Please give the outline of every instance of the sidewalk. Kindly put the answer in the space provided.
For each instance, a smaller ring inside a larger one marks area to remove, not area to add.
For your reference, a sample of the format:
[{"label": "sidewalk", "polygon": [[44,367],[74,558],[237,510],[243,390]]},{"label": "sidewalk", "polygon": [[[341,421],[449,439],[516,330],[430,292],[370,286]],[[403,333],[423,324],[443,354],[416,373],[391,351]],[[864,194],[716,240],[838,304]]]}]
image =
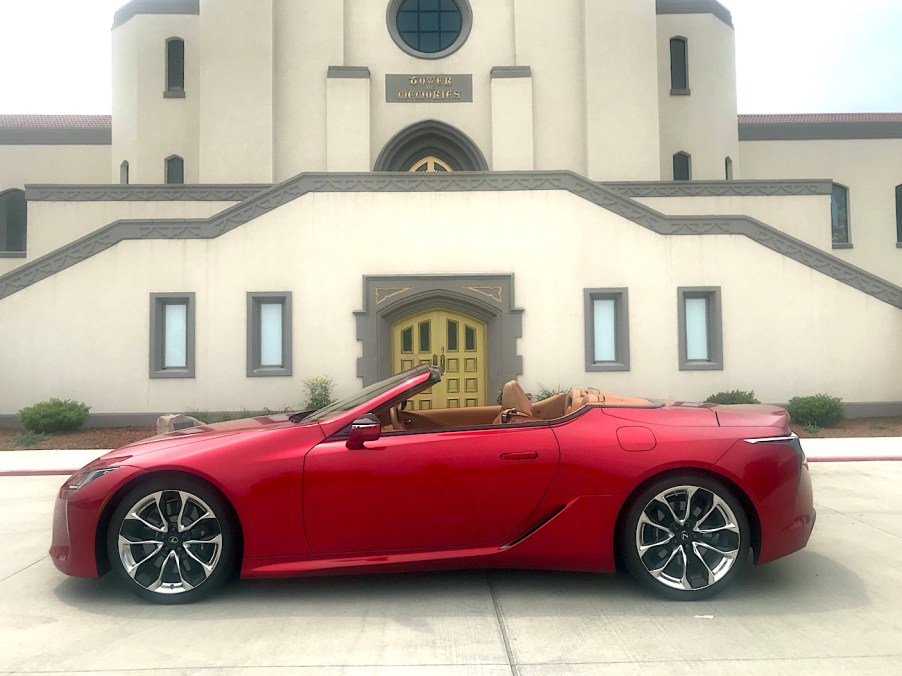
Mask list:
[{"label": "sidewalk", "polygon": [[[872,438],[842,438],[802,439],[802,445],[809,462],[898,461],[902,461],[902,437],[874,437]],[[29,450],[0,452],[0,476],[28,476],[51,475],[67,476],[91,461],[110,450]]]}]

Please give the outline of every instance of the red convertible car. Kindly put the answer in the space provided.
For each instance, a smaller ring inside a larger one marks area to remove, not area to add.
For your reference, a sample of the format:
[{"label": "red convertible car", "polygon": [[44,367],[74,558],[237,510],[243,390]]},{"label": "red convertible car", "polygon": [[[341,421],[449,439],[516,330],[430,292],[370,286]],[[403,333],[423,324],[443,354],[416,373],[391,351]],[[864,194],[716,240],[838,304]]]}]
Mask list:
[{"label": "red convertible car", "polygon": [[404,403],[441,379],[437,368],[422,365],[364,389],[360,394],[312,413],[263,417],[187,429],[128,445],[85,466],[62,485],[55,509],[51,555],[56,567],[70,575],[96,578],[110,570],[142,598],[162,604],[198,600],[237,574],[249,578],[481,567],[529,568],[613,572],[620,561],[643,585],[672,599],[706,598],[727,586],[749,562],[766,563],[805,547],[816,519],[807,463],[798,438],[789,431],[787,412],[774,406],[722,406],[618,397],[593,390],[574,390],[534,404],[513,380],[504,386],[500,406],[412,411]]}]

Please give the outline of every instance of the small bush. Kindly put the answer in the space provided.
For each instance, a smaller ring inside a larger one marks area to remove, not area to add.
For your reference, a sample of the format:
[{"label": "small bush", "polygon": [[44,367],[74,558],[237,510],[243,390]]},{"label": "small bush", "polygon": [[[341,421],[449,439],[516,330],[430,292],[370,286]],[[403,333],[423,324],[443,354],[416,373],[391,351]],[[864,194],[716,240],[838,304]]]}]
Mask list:
[{"label": "small bush", "polygon": [[755,396],[754,391],[748,391],[734,390],[732,391],[719,392],[708,397],[705,401],[706,403],[723,404],[760,404],[760,402]]},{"label": "small bush", "polygon": [[810,396],[796,397],[792,398],[786,407],[792,420],[798,424],[810,427],[835,427],[844,417],[844,408],[841,399],[824,394]]},{"label": "small bush", "polygon": [[549,388],[539,382],[539,392],[531,397],[531,401],[539,401],[547,399],[562,393],[569,392],[572,388],[569,387],[565,388],[561,388],[559,384],[556,388]]},{"label": "small bush", "polygon": [[41,402],[20,410],[18,415],[23,428],[29,431],[42,434],[47,434],[79,430],[87,419],[90,408],[83,403],[72,400],[62,400],[54,398]]},{"label": "small bush", "polygon": [[334,382],[331,377],[323,376],[314,376],[306,378],[303,382],[306,398],[306,402],[304,406],[304,410],[311,411],[320,409],[331,404],[335,401],[333,397],[333,390]]},{"label": "small bush", "polygon": [[39,443],[45,439],[46,435],[29,431],[23,431],[14,437],[13,442],[16,447],[24,449],[31,449],[36,447]]}]

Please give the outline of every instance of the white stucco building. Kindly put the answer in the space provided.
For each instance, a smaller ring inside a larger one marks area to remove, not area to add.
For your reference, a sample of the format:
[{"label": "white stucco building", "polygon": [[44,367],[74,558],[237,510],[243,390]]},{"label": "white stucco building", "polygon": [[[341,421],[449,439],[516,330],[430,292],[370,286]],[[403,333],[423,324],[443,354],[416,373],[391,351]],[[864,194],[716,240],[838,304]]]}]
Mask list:
[{"label": "white stucco building", "polygon": [[732,16],[714,0],[131,0],[112,19],[113,107],[112,116],[0,116],[0,424],[14,424],[18,409],[47,397],[75,398],[91,405],[95,424],[135,424],[172,410],[253,410],[299,404],[303,378],[328,374],[343,394],[423,360],[445,366],[446,379],[418,406],[466,406],[493,402],[503,382],[516,376],[528,390],[571,385],[660,398],[702,399],[720,390],[749,389],[769,403],[823,391],[844,398],[850,415],[902,413],[902,114],[737,116]]}]

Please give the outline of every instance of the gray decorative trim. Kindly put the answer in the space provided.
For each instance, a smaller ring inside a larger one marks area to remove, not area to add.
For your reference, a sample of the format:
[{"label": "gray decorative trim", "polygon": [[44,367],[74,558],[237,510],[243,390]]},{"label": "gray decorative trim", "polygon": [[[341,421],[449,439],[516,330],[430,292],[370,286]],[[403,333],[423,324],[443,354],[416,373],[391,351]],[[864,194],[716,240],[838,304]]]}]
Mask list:
[{"label": "gray decorative trim", "polygon": [[673,87],[670,91],[670,96],[691,96],[691,89],[673,89]]},{"label": "gray decorative trim", "polygon": [[659,182],[607,182],[599,184],[627,198],[722,196],[785,196],[830,195],[832,191],[832,181],[828,179],[814,180],[773,180],[685,181]]},{"label": "gray decorative trim", "polygon": [[[195,292],[186,292],[184,293],[150,293],[150,335],[149,344],[150,366],[149,375],[150,379],[165,378],[195,378]],[[187,304],[186,323],[186,366],[181,368],[165,367],[164,361],[165,339],[165,306],[172,304]]]},{"label": "gray decorative trim", "polygon": [[[1,299],[126,240],[185,239],[209,239],[217,237],[308,193],[357,192],[391,193],[446,192],[566,191],[658,234],[671,236],[742,235],[761,245],[891,305],[902,309],[902,288],[753,218],[742,216],[668,216],[623,196],[611,189],[568,171],[540,171],[536,172],[459,172],[443,175],[402,172],[370,173],[308,173],[299,175],[205,219],[164,219],[116,221],[0,277]],[[134,186],[111,186],[128,190]]]},{"label": "gray decorative trim", "polygon": [[739,141],[779,141],[802,140],[841,140],[898,139],[902,138],[902,122],[836,122],[808,123],[768,123],[764,124],[746,123],[739,123]]},{"label": "gray decorative trim", "polygon": [[516,339],[522,336],[522,310],[514,305],[514,274],[475,274],[471,275],[369,275],[363,276],[363,308],[355,312],[358,340],[362,342],[363,356],[358,359],[357,374],[366,386],[391,375],[391,328],[393,323],[411,314],[438,306],[472,316],[486,323],[488,351],[487,384],[488,400],[492,401],[492,393],[500,391],[503,384],[523,372],[523,359],[516,351]]},{"label": "gray decorative trim", "polygon": [[701,14],[708,13],[713,15],[732,28],[733,28],[732,15],[728,9],[715,0],[656,0],[656,13],[659,15],[682,14]]},{"label": "gray decorative trim", "polygon": [[163,97],[167,99],[184,99],[186,95],[184,90],[178,90],[174,89],[172,90],[167,90],[163,92]]},{"label": "gray decorative trim", "polygon": [[854,245],[851,243],[833,243],[831,248],[835,250],[840,249],[853,249]]},{"label": "gray decorative trim", "polygon": [[0,145],[112,145],[112,128],[51,128],[46,128],[10,128],[0,129]]},{"label": "gray decorative trim", "polygon": [[[692,370],[723,370],[724,365],[723,354],[722,310],[721,287],[678,287],[679,370],[683,371]],[[687,341],[685,307],[686,300],[693,298],[703,298],[707,299],[708,360],[703,361],[695,360],[689,360],[687,354]]]},{"label": "gray decorative trim", "polygon": [[[584,290],[585,342],[585,368],[586,372],[601,371],[630,371],[630,363],[628,288],[596,288]],[[615,300],[615,361],[595,361],[594,310],[594,304],[595,300]]]},{"label": "gray decorative trim", "polygon": [[5,258],[11,259],[12,258],[27,258],[27,251],[0,251],[0,259]]},{"label": "gray decorative trim", "polygon": [[371,76],[369,68],[365,66],[328,66],[327,78],[348,79],[370,79]]},{"label": "gray decorative trim", "polygon": [[177,14],[200,15],[200,0],[132,0],[115,12],[112,27],[114,29],[122,25],[135,16],[141,14]]},{"label": "gray decorative trim", "polygon": [[45,201],[64,202],[73,201],[243,201],[248,199],[273,186],[266,184],[213,184],[177,185],[155,184],[102,185],[74,184],[59,185],[47,184],[26,185],[26,200],[30,202]]},{"label": "gray decorative trim", "polygon": [[472,29],[473,15],[469,0],[455,0],[461,12],[462,25],[460,34],[453,44],[446,49],[439,52],[431,53],[421,52],[410,47],[403,39],[398,31],[396,18],[398,9],[403,0],[390,0],[386,13],[386,24],[391,38],[402,51],[411,56],[418,58],[432,60],[444,58],[459,50],[465,43]]},{"label": "gray decorative trim", "polygon": [[[247,377],[256,377],[292,376],[292,292],[247,292]],[[282,308],[282,356],[283,362],[281,366],[262,366],[261,361],[261,328],[260,307],[263,302],[270,302],[274,300],[278,301]]]},{"label": "gray decorative trim", "polygon": [[530,66],[496,66],[491,69],[491,79],[516,78],[528,78],[532,77]]}]

